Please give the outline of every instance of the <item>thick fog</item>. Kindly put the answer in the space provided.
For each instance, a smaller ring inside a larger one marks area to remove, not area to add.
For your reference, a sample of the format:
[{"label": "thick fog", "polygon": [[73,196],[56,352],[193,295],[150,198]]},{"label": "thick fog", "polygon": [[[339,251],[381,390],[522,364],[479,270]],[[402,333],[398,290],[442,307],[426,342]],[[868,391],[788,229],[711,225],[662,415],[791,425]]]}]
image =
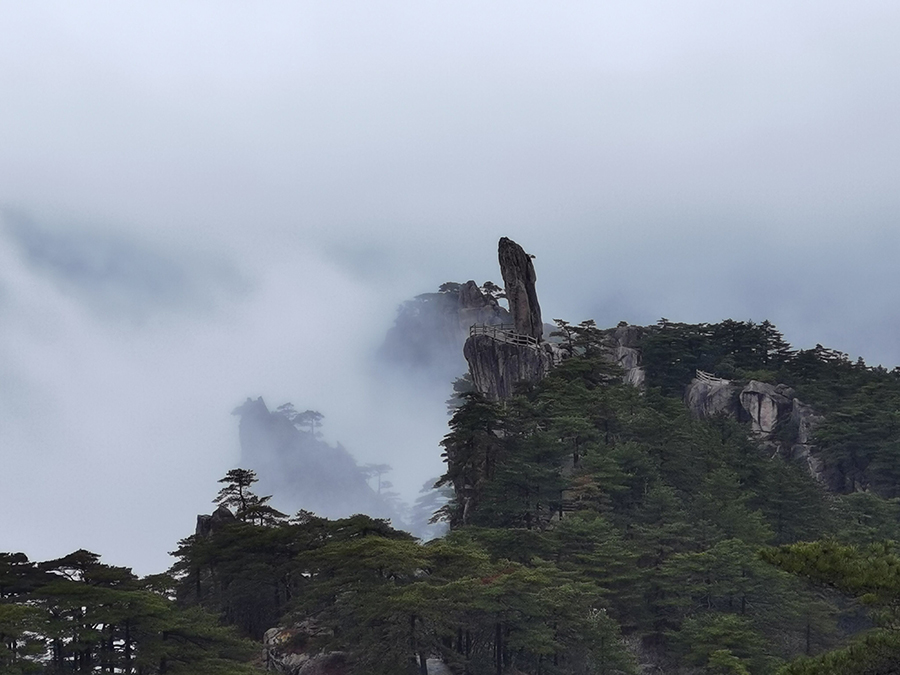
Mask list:
[{"label": "thick fog", "polygon": [[423,482],[441,472],[440,447],[450,383],[429,383],[376,369],[374,355],[401,302],[450,280],[497,280],[496,239],[508,235],[534,254],[544,318],[595,319],[601,324],[770,318],[798,348],[823,344],[889,367],[900,364],[897,268],[900,202],[900,7],[894,2],[622,2],[260,3],[217,2],[6,2],[0,27],[0,385],[0,550],[22,550],[38,560],[86,547],[143,573],[164,570],[178,539],[192,533],[196,513],[209,512],[219,478],[239,460],[237,421],[229,412],[249,396],[323,412],[325,439],[342,442],[362,462],[388,462],[396,488],[411,502]]}]

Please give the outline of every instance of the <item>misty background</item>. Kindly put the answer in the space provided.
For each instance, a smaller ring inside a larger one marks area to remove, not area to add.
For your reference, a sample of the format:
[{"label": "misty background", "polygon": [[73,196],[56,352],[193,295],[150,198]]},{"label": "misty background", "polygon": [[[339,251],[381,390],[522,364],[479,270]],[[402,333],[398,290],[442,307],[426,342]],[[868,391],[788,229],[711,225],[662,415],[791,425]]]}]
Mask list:
[{"label": "misty background", "polygon": [[496,240],[508,235],[534,254],[544,318],[595,319],[602,328],[618,322],[772,320],[796,348],[823,344],[892,368],[900,363],[897,268],[900,161],[900,7],[894,2],[686,2],[456,3],[39,2],[0,4],[0,493],[0,548],[46,560],[85,547],[141,573],[163,570],[178,539],[192,533],[196,514],[210,512],[220,477],[238,462],[237,420],[229,413],[249,396],[323,412],[325,440],[343,443],[359,462],[388,462],[394,487],[411,502],[424,481],[442,472],[440,449],[450,385],[378,368],[375,355],[402,301],[452,280],[499,281]]}]

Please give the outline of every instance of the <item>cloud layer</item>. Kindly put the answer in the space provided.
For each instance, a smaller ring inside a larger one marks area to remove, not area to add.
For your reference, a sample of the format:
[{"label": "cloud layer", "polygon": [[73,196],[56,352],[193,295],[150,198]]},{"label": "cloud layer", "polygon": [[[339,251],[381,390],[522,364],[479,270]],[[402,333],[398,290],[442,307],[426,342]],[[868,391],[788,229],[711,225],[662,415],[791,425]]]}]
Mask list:
[{"label": "cloud layer", "polygon": [[439,466],[443,393],[395,386],[370,370],[371,358],[400,301],[450,280],[497,279],[496,240],[510,235],[536,256],[540,295],[548,317],[616,321],[772,319],[797,346],[828,345],[891,367],[899,363],[896,270],[900,129],[900,45],[894,35],[900,11],[892,2],[721,2],[497,3],[269,3],[264,7],[236,2],[68,3],[37,1],[5,10],[0,35],[0,177],[0,435],[0,487],[15,505],[0,516],[1,547],[44,557],[84,546],[146,571],[161,569],[177,537],[186,535],[238,452],[231,408],[249,395],[323,411],[328,434],[369,459],[394,462],[410,496]]}]

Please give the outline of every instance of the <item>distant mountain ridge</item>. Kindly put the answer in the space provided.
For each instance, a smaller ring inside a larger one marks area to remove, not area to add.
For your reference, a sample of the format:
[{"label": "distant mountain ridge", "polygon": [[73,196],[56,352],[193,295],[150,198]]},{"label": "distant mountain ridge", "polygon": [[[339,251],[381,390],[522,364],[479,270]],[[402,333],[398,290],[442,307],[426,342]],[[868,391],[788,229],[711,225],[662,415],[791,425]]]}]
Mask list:
[{"label": "distant mountain ridge", "polygon": [[335,518],[363,512],[373,517],[391,518],[398,523],[402,522],[400,515],[390,502],[370,487],[367,480],[368,474],[341,444],[329,445],[313,432],[300,429],[283,413],[269,410],[261,396],[255,399],[249,398],[232,412],[240,418],[239,431],[241,450],[241,466],[257,471],[259,479],[258,490],[263,493],[277,495],[279,509],[295,512],[301,509],[314,512],[321,516]]}]

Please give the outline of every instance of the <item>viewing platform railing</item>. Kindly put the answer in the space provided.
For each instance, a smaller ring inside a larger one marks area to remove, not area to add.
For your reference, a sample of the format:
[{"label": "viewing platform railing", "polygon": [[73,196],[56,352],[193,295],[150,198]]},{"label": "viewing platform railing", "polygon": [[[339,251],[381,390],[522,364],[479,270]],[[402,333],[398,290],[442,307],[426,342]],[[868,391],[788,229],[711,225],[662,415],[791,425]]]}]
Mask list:
[{"label": "viewing platform railing", "polygon": [[729,380],[722,378],[718,378],[711,374],[701,370],[696,370],[696,379],[709,384],[718,384],[729,383]]},{"label": "viewing platform railing", "polygon": [[539,341],[532,336],[516,333],[512,324],[497,324],[493,325],[475,324],[470,327],[470,336],[481,335],[485,335],[495,340],[505,343],[519,345],[539,346]]}]

